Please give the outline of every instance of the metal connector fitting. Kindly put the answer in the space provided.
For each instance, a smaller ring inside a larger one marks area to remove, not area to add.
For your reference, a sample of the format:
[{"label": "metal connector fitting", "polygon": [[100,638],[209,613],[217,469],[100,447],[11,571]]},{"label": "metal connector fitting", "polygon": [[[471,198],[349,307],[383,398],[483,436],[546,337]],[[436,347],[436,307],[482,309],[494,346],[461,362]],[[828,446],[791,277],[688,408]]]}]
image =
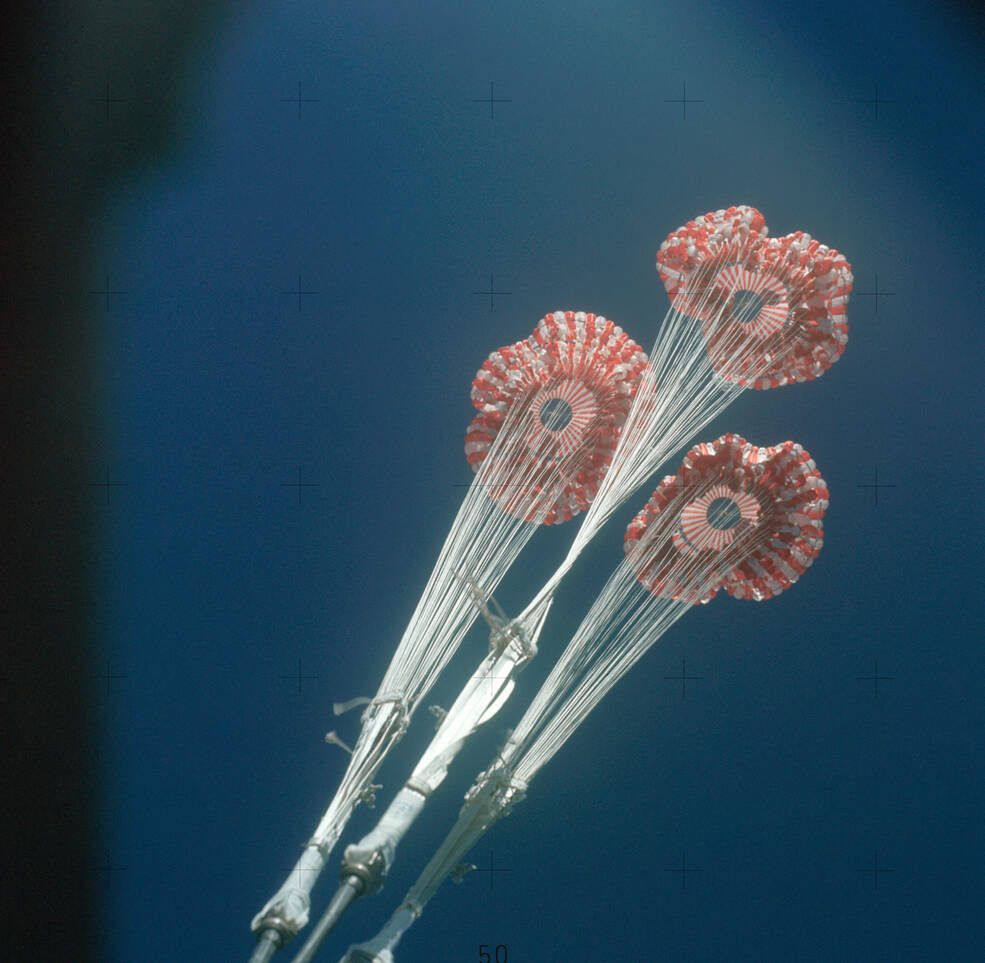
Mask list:
[{"label": "metal connector fitting", "polygon": [[361,885],[361,896],[372,894],[381,889],[388,870],[387,863],[381,851],[377,849],[366,856],[352,856],[348,855],[343,859],[340,880],[345,881],[351,877],[356,879]]}]

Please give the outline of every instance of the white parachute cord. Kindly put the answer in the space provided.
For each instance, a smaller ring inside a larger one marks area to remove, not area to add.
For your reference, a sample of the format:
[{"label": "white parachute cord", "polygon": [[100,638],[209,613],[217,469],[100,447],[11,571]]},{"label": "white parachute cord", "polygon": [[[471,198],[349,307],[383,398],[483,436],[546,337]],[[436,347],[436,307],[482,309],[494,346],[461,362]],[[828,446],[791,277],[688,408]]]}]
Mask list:
[{"label": "white parachute cord", "polygon": [[[675,622],[695,606],[689,599],[701,597],[709,583],[708,563],[697,554],[680,556],[673,567],[677,599],[655,596],[636,580],[641,561],[657,539],[666,538],[677,522],[674,512],[659,516],[643,540],[622,560],[513,732],[505,760],[520,779],[529,784],[536,774],[559,750],[602,699]],[[715,568],[725,572],[734,567],[742,558],[768,544],[770,537],[762,528],[720,551],[715,559]],[[716,479],[710,479],[688,491],[688,500],[702,496],[718,483]]]},{"label": "white parachute cord", "polygon": [[407,693],[412,709],[438,676],[478,614],[469,587],[462,584],[463,575],[485,596],[490,596],[550,509],[554,496],[584,468],[586,451],[580,449],[558,461],[529,456],[545,454],[529,439],[532,393],[512,406],[491,450],[474,478],[428,582],[381,685],[380,695],[392,690]]}]

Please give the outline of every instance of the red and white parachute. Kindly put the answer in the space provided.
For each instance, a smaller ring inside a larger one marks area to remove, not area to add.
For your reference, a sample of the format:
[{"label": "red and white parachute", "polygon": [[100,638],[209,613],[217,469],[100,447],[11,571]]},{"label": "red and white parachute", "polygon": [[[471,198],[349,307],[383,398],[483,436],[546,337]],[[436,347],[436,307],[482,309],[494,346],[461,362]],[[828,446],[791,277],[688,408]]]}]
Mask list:
[{"label": "red and white parachute", "polygon": [[[616,448],[620,430],[628,414],[647,359],[642,349],[611,321],[591,313],[560,311],[545,316],[528,339],[493,352],[473,379],[471,397],[479,413],[469,425],[465,447],[467,458],[474,471],[486,464],[486,491],[507,511],[531,521],[553,524],[568,521],[590,506]],[[513,435],[496,446],[497,438],[506,433]]]},{"label": "red and white parachute", "polygon": [[624,547],[640,582],[655,595],[692,602],[707,602],[722,588],[736,598],[762,600],[775,596],[795,582],[818,555],[823,539],[821,522],[828,504],[828,491],[808,453],[791,441],[772,448],[756,448],[737,435],[726,434],[715,442],[697,445],[687,454],[677,474],[665,477],[625,532]]},{"label": "red and white parachute", "polygon": [[848,340],[846,308],[853,281],[850,266],[844,256],[801,231],[770,239],[763,215],[752,207],[740,206],[709,213],[684,225],[665,239],[657,255],[657,270],[676,309],[702,322],[710,362],[721,377],[759,390],[816,378],[838,361]]}]

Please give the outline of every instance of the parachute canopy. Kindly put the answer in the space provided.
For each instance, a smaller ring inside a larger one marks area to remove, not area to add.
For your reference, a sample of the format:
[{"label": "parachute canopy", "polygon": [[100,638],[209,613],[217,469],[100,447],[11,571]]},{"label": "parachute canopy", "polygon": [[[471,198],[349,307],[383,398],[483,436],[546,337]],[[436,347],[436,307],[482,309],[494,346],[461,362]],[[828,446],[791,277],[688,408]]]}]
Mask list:
[{"label": "parachute canopy", "polygon": [[796,581],[817,556],[823,540],[822,520],[828,505],[829,492],[809,454],[800,445],[789,441],[770,448],[756,448],[738,435],[726,434],[714,442],[699,444],[689,451],[676,475],[666,476],[625,531],[624,548],[639,581],[655,595],[695,603],[709,601],[722,587],[735,598],[764,600],[779,594]]},{"label": "parachute canopy", "polygon": [[487,493],[508,512],[528,520],[554,524],[567,521],[588,508],[610,463],[642,374],[649,362],[642,349],[611,321],[591,313],[558,311],[545,316],[528,339],[496,350],[482,366],[472,383],[471,398],[479,413],[469,425],[465,447],[467,459],[475,472],[485,467]]},{"label": "parachute canopy", "polygon": [[850,265],[842,254],[799,231],[780,238],[769,238],[764,216],[753,207],[739,206],[706,214],[668,235],[657,255],[657,269],[673,303],[681,311],[702,322],[709,359],[720,378],[760,390],[817,378],[837,361],[847,344],[846,306],[853,282]]}]

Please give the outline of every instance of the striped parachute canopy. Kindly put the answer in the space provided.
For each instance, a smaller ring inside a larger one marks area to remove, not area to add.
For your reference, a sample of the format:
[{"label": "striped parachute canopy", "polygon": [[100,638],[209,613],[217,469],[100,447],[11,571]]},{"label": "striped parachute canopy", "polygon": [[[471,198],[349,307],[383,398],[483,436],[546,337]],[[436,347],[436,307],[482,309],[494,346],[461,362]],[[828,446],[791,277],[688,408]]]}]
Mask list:
[{"label": "striped parachute canopy", "polygon": [[653,595],[694,603],[707,603],[722,587],[735,598],[761,600],[772,598],[796,582],[819,553],[823,541],[822,520],[828,505],[829,492],[808,453],[791,440],[770,448],[755,447],[737,435],[727,434],[713,442],[697,445],[688,452],[677,474],[665,477],[644,507],[628,525],[623,548],[638,579]]},{"label": "striped parachute canopy", "polygon": [[509,513],[526,520],[554,524],[566,521],[588,508],[607,469],[648,359],[644,351],[611,321],[591,313],[558,311],[545,316],[528,339],[494,351],[476,374],[470,395],[479,412],[466,431],[466,457],[490,496]]},{"label": "striped parachute canopy", "polygon": [[706,214],[670,234],[657,253],[657,270],[676,309],[702,322],[709,359],[718,376],[743,386],[762,389],[818,378],[843,354],[848,337],[846,307],[854,278],[845,256],[799,231],[780,238],[769,238],[763,215],[752,207],[738,206]]}]

